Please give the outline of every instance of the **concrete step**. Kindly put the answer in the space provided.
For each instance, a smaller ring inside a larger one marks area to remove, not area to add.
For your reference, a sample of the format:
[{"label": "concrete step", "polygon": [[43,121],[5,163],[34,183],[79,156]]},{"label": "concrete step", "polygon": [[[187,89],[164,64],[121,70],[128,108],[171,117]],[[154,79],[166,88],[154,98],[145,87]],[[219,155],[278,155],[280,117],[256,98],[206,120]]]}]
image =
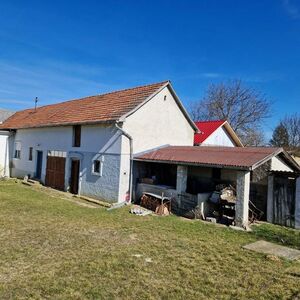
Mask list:
[{"label": "concrete step", "polygon": [[27,179],[27,183],[28,181],[29,183],[38,185],[41,183],[37,180],[33,179]]},{"label": "concrete step", "polygon": [[101,206],[103,206],[109,208],[112,206],[111,204],[104,201],[98,200],[99,199],[94,199],[89,197],[77,195],[74,195],[74,197],[87,201],[93,203],[97,204]]},{"label": "concrete step", "polygon": [[25,180],[22,180],[22,184],[29,186],[33,186],[35,185]]}]

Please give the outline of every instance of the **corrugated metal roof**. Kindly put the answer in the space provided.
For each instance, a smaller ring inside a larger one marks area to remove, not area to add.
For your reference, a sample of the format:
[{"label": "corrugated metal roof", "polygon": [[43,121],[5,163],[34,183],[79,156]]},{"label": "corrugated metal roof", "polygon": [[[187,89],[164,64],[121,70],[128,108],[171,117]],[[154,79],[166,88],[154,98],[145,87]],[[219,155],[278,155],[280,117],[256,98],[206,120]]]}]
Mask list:
[{"label": "corrugated metal roof", "polygon": [[199,147],[195,146],[168,146],[170,147],[161,148],[135,157],[135,160],[153,161],[171,163],[180,163],[196,165],[202,165],[238,168],[245,169],[250,169],[261,162],[284,151],[282,148],[260,147],[221,147],[205,146]]}]

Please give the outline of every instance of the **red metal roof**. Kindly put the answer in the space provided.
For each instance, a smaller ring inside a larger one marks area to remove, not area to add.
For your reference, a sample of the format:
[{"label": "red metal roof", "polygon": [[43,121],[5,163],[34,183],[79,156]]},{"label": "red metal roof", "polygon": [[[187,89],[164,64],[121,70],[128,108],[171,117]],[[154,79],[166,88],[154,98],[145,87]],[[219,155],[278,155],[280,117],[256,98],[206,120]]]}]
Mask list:
[{"label": "red metal roof", "polygon": [[201,133],[196,133],[194,136],[194,144],[200,144],[202,143],[215,131],[227,121],[223,120],[215,120],[213,121],[201,121],[195,122],[195,123],[198,128],[200,132]]},{"label": "red metal roof", "polygon": [[195,146],[168,146],[170,147],[161,148],[154,151],[143,154],[136,157],[135,160],[140,160],[173,163],[181,163],[195,165],[222,166],[242,168],[243,169],[249,169],[254,166],[267,159],[282,152],[283,148],[259,147],[224,147],[202,146],[203,147]]},{"label": "red metal roof", "polygon": [[40,107],[36,109],[29,109],[17,112],[0,125],[0,129],[12,129],[29,128],[61,125],[87,123],[104,122],[115,121],[138,106],[150,96],[156,92],[168,83],[168,81],[153,84],[109,93],[100,95],[92,96],[84,98]]}]

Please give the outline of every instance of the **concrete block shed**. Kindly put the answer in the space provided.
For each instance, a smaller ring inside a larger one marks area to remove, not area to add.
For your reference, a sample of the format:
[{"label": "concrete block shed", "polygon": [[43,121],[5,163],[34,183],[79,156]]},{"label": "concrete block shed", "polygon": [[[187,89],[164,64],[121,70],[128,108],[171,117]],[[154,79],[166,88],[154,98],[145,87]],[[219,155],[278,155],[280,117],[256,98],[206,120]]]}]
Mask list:
[{"label": "concrete block shed", "polygon": [[[240,227],[248,228],[250,216],[257,210],[262,213],[261,218],[278,224],[294,227],[299,227],[300,206],[299,165],[292,159],[290,155],[281,148],[259,147],[221,147],[209,146],[201,147],[179,146],[168,146],[135,157],[134,170],[135,198],[136,202],[144,192],[161,193],[172,198],[179,211],[183,212],[188,209],[192,210],[201,202],[206,202],[214,191],[217,185],[223,184],[235,187],[236,191],[235,214],[235,224]],[[281,187],[275,188],[270,179],[274,178],[278,179],[284,175],[289,180],[281,181]],[[283,204],[279,207],[274,205],[274,199]],[[154,184],[149,183],[145,178],[151,178]],[[287,191],[285,196],[282,191]],[[286,196],[290,200],[285,200]],[[276,218],[270,217],[276,215]]]}]

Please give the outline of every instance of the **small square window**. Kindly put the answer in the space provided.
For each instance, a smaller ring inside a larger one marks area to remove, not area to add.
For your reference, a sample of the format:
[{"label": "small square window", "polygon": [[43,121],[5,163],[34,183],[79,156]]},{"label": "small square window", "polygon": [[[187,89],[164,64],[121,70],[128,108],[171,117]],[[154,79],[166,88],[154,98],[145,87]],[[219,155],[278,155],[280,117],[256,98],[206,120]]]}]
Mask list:
[{"label": "small square window", "polygon": [[29,147],[29,155],[28,160],[31,161],[33,160],[33,147]]}]

